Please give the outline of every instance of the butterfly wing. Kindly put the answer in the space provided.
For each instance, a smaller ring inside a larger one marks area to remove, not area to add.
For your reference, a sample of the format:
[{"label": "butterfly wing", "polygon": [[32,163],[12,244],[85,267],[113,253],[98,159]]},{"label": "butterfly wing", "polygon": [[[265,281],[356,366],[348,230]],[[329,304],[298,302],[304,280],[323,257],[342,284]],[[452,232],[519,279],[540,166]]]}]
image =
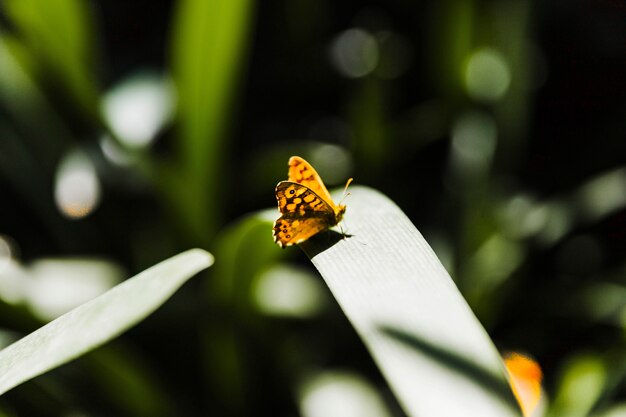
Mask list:
[{"label": "butterfly wing", "polygon": [[273,236],[276,243],[282,247],[289,246],[303,242],[316,234],[328,228],[328,224],[323,217],[309,217],[303,218],[295,216],[292,214],[284,214],[274,223]]},{"label": "butterfly wing", "polygon": [[334,219],[334,212],[332,207],[311,189],[304,185],[295,182],[287,181],[281,181],[277,186],[275,192],[279,210],[283,213],[291,213],[296,214],[301,217],[312,215],[323,215]]},{"label": "butterfly wing", "polygon": [[280,218],[275,221],[273,231],[274,241],[283,247],[299,243],[324,230],[336,224],[336,218],[332,207],[313,191],[304,185],[288,181],[281,181],[276,188],[276,195],[278,207],[282,214]]},{"label": "butterfly wing", "polygon": [[330,206],[334,209],[335,205],[329,193],[315,169],[306,161],[300,157],[296,156],[292,156],[289,160],[288,165],[289,165],[288,180],[305,186],[316,193],[320,197]]}]

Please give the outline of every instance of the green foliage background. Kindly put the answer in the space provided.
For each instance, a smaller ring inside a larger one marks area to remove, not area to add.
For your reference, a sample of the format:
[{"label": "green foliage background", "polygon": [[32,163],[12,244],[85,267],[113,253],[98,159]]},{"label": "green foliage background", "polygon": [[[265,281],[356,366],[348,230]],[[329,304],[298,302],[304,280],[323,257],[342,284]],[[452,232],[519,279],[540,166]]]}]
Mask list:
[{"label": "green foliage background", "polygon": [[[326,291],[318,311],[303,317],[264,314],[253,301],[258,277],[278,266],[309,268],[298,248],[281,252],[270,239],[271,218],[256,212],[275,205],[273,187],[285,177],[287,158],[294,153],[309,159],[332,186],[341,184],[348,175],[387,194],[406,212],[431,244],[499,348],[527,351],[544,367],[549,414],[557,416],[604,415],[626,401],[626,274],[625,65],[626,14],[623,2],[584,1],[568,4],[521,1],[410,1],[374,2],[202,0],[115,2],[68,0],[1,0],[0,7],[0,231],[19,251],[14,257],[23,266],[43,257],[101,256],[132,274],[193,245],[213,252],[217,262],[202,280],[193,281],[152,317],[116,341],[75,362],[25,384],[0,397],[0,415],[284,415],[299,415],[298,383],[318,370],[350,369],[360,373],[380,389],[393,415],[402,415],[368,355]],[[130,145],[104,114],[105,99],[123,80],[155,78],[160,89],[172,85],[174,108],[147,146]],[[87,217],[69,220],[55,205],[54,191],[62,160],[79,149],[94,165],[102,191],[101,201]],[[0,290],[0,330],[10,341],[44,324],[24,303],[15,302]],[[343,53],[349,67],[366,72],[349,75],[333,56],[339,44],[357,33],[361,38]],[[102,136],[131,162],[120,166],[106,156]],[[468,79],[475,58],[486,57],[479,68],[478,93]],[[510,78],[502,94],[489,93],[503,73]]]}]

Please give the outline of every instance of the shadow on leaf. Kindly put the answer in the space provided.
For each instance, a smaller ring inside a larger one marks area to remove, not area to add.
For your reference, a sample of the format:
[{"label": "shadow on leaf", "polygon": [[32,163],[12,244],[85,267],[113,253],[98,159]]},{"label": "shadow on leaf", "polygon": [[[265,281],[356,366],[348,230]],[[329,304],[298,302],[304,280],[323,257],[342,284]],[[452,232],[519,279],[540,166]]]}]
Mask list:
[{"label": "shadow on leaf", "polygon": [[352,238],[352,235],[339,233],[330,229],[312,237],[299,245],[302,248],[309,258],[311,258],[328,249],[344,239]]},{"label": "shadow on leaf", "polygon": [[394,339],[407,345],[416,350],[440,364],[454,370],[467,378],[484,387],[486,391],[503,400],[508,405],[516,409],[520,409],[510,387],[506,382],[474,363],[465,358],[447,350],[441,348],[427,341],[398,329],[383,325],[378,327],[382,333]]}]

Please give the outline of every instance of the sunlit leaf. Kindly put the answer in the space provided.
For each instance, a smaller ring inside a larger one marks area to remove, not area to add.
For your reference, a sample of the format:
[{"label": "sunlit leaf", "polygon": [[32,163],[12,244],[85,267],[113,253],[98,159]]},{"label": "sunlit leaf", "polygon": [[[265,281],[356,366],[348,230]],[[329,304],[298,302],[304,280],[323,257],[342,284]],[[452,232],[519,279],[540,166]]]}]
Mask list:
[{"label": "sunlit leaf", "polygon": [[117,336],[149,315],[168,299],[182,284],[195,274],[211,265],[213,261],[212,255],[200,249],[194,249],[175,256],[131,278],[102,295],[76,308],[20,340],[0,351],[0,394],[32,378],[61,365],[99,346]]},{"label": "sunlit leaf", "polygon": [[335,232],[323,233],[301,245],[322,275],[338,302],[371,353],[408,416],[469,416],[491,417],[520,416],[520,411],[507,381],[501,357],[494,345],[428,244],[410,221],[394,203],[376,191],[362,187],[353,187],[347,201],[347,211],[342,225],[346,238]]}]

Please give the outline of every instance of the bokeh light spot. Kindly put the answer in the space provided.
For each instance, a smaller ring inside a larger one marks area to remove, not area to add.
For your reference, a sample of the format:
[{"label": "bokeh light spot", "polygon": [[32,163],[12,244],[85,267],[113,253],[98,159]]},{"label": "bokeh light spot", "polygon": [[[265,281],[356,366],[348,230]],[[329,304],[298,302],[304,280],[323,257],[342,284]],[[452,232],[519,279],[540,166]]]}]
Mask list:
[{"label": "bokeh light spot", "polygon": [[518,238],[523,238],[535,235],[541,231],[545,226],[548,219],[548,211],[545,206],[540,205],[530,196],[522,194],[518,194],[506,200],[505,201],[500,214],[503,225],[511,236]]},{"label": "bokeh light spot", "polygon": [[370,73],[376,68],[379,58],[379,51],[378,44],[374,36],[367,32],[361,29],[353,28],[343,32],[336,37],[331,47],[331,56],[332,62],[337,70],[343,75],[350,78],[357,78],[362,77]]},{"label": "bokeh light spot", "polygon": [[137,148],[145,147],[152,142],[159,131],[169,120],[173,113],[175,98],[174,90],[171,81],[167,78],[154,73],[144,72],[125,79],[107,92],[102,103],[102,113],[109,126],[119,139],[124,142],[127,146]]},{"label": "bokeh light spot", "polygon": [[487,102],[493,102],[503,97],[509,88],[511,77],[509,65],[503,55],[493,48],[485,48],[474,52],[469,58],[465,70],[465,78],[466,88],[470,97],[478,101]]},{"label": "bokeh light spot", "polygon": [[497,134],[497,126],[492,116],[485,112],[473,111],[462,115],[454,122],[452,133],[452,160],[458,173],[463,176],[468,174],[473,175],[482,173],[489,167],[496,146]]},{"label": "bokeh light spot", "polygon": [[0,299],[11,304],[20,304],[25,298],[26,290],[25,288],[28,281],[28,274],[21,265],[14,259],[8,259],[0,271]]},{"label": "bokeh light spot", "polygon": [[310,151],[310,161],[318,170],[327,186],[329,185],[343,183],[348,177],[352,171],[353,163],[350,153],[345,148],[330,144],[321,144]]},{"label": "bokeh light spot", "polygon": [[119,166],[128,166],[132,165],[133,161],[132,156],[123,149],[108,135],[104,134],[100,139],[99,143],[103,154],[106,159],[115,164]]},{"label": "bokeh light spot", "polygon": [[600,397],[608,381],[607,368],[604,362],[597,356],[590,354],[583,354],[569,359],[563,370],[560,383],[557,385],[559,388],[551,407],[554,411],[553,415],[566,416],[586,416]]},{"label": "bokeh light spot", "polygon": [[365,379],[355,374],[344,372],[327,372],[315,376],[305,383],[302,393],[300,403],[302,417],[386,417],[390,416],[377,390]]},{"label": "bokeh light spot", "polygon": [[253,295],[256,304],[261,311],[267,314],[284,316],[303,317],[313,316],[320,311],[324,304],[323,288],[315,276],[305,270],[290,266],[276,266],[258,275]]},{"label": "bokeh light spot", "polygon": [[576,203],[580,206],[583,216],[588,220],[595,220],[603,217],[614,211],[626,206],[626,168],[620,167],[597,176],[586,183],[580,188],[576,195]]},{"label": "bokeh light spot", "polygon": [[472,291],[477,292],[480,287],[482,292],[487,289],[494,288],[499,285],[511,275],[519,266],[524,258],[524,247],[514,240],[508,239],[503,235],[495,232],[491,237],[484,242],[470,259],[467,265],[467,275],[466,282],[474,287]]},{"label": "bokeh light spot", "polygon": [[100,183],[96,174],[95,168],[89,158],[83,153],[79,151],[73,151],[67,155],[62,161],[57,170],[54,195],[57,206],[62,213],[69,218],[78,219],[85,217],[92,212],[100,201]]},{"label": "bokeh light spot", "polygon": [[105,260],[95,259],[41,259],[34,262],[28,269],[30,279],[27,288],[27,301],[34,314],[44,320],[50,320],[55,318],[99,295],[121,282],[123,275],[122,269],[117,265]]},{"label": "bokeh light spot", "polygon": [[596,320],[606,321],[610,323],[618,322],[616,324],[621,325],[621,315],[622,310],[626,310],[626,286],[613,283],[596,283],[585,290],[582,296],[582,301],[576,303],[576,308],[580,310],[584,310],[590,317]]}]

